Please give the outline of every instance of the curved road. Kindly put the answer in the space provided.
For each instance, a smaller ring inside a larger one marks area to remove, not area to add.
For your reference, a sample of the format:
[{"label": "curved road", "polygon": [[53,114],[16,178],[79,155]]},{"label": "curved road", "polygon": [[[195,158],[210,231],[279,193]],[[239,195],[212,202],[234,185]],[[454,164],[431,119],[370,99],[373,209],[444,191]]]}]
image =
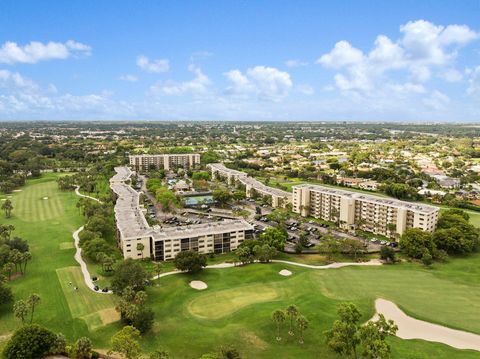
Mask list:
[{"label": "curved road", "polygon": [[[76,254],[75,252],[74,259],[79,263],[84,279],[85,283],[89,289],[97,293],[104,294],[112,294],[111,290],[107,292],[97,291],[94,290],[95,285],[91,278],[88,268],[86,264],[81,255],[82,250],[79,245],[79,233],[85,228],[82,226],[73,233],[74,243],[76,250]],[[78,196],[88,198],[98,202],[103,203],[99,199],[86,195],[79,193],[79,186],[76,186],[75,192]]]},{"label": "curved road", "polygon": [[[480,351],[480,335],[453,329],[443,326],[415,319],[407,315],[397,307],[395,303],[380,298],[375,301],[376,313],[372,320],[376,320],[379,314],[383,314],[386,319],[392,319],[398,327],[397,337],[404,339],[419,339],[434,342],[439,342],[460,349],[470,349]],[[353,263],[333,263],[326,265],[311,265],[282,260],[271,260],[275,263],[282,263],[305,268],[316,269],[332,269],[350,266],[377,266],[383,264],[378,260],[370,260],[369,262]],[[79,234],[85,226],[81,226],[78,230],[73,233],[74,242],[76,250],[75,259],[80,265],[86,286],[98,294],[112,294],[112,292],[99,292],[94,290],[95,285],[92,280],[86,264],[82,258],[79,243]],[[234,263],[220,263],[218,264],[206,266],[207,269],[218,269],[235,267]],[[163,273],[152,278],[153,280],[163,277],[183,272],[176,270],[169,272]],[[96,201],[102,203],[99,199],[79,193],[79,187],[76,187],[75,193],[79,196],[91,199]]]}]

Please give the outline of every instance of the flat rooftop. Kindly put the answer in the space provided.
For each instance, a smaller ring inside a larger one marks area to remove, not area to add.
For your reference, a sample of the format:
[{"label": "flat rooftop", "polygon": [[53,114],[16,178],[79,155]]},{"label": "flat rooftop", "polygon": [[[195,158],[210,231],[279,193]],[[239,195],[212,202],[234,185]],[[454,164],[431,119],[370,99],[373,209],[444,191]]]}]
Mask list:
[{"label": "flat rooftop", "polygon": [[148,237],[152,237],[156,240],[161,240],[176,239],[190,237],[196,237],[211,234],[237,231],[244,230],[253,230],[253,226],[244,220],[226,220],[221,222],[217,222],[184,226],[180,227],[168,227],[162,228],[158,226],[151,227],[146,220],[143,212],[139,205],[139,200],[140,194],[129,185],[124,182],[129,179],[132,173],[127,167],[116,167],[114,171],[118,172],[110,179],[110,187],[117,195],[117,200],[114,209],[117,229],[119,230],[121,238],[125,240]]},{"label": "flat rooftop", "polygon": [[209,166],[209,167],[215,170],[234,175],[241,176],[248,176],[247,173],[242,172],[237,170],[231,169],[227,167],[222,163],[212,163],[207,165]]},{"label": "flat rooftop", "polygon": [[240,182],[246,185],[253,186],[251,187],[260,192],[280,197],[285,197],[290,198],[292,195],[292,193],[288,192],[275,188],[267,186],[261,182],[251,177],[242,177],[241,179],[240,177]]},{"label": "flat rooftop", "polygon": [[242,219],[237,220],[225,220],[220,222],[216,222],[193,225],[174,227],[168,227],[161,229],[153,229],[153,237],[155,241],[160,240],[168,240],[186,238],[192,238],[201,236],[212,235],[218,233],[249,230],[255,229],[249,223]]},{"label": "flat rooftop", "polygon": [[373,195],[359,193],[346,190],[332,188],[319,185],[302,184],[300,185],[293,186],[293,188],[305,188],[309,189],[313,191],[317,191],[328,194],[351,198],[355,200],[363,201],[381,205],[389,206],[393,207],[406,209],[412,211],[425,213],[427,214],[437,212],[440,210],[436,207],[425,204],[419,204],[419,203],[403,201],[391,198],[386,198]]}]

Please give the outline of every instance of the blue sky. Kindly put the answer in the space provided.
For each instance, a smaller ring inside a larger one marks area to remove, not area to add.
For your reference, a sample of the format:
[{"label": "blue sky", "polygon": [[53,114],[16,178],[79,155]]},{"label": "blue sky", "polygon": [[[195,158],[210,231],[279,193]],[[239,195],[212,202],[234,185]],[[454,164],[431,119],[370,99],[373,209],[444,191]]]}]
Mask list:
[{"label": "blue sky", "polygon": [[473,1],[332,1],[146,1],[41,1],[1,0],[0,8],[0,120],[32,119],[53,120],[74,119],[97,120],[279,120],[480,121],[480,1]]}]

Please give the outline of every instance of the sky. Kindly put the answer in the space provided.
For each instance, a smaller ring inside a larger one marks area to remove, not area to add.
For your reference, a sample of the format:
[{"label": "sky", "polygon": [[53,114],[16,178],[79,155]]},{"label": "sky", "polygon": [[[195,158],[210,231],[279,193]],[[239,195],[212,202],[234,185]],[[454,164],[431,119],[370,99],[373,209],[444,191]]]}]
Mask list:
[{"label": "sky", "polygon": [[111,0],[98,1],[0,0],[0,120],[174,120],[329,121],[480,122],[480,1],[415,0],[387,1],[366,0],[336,1],[277,0],[159,1]]}]

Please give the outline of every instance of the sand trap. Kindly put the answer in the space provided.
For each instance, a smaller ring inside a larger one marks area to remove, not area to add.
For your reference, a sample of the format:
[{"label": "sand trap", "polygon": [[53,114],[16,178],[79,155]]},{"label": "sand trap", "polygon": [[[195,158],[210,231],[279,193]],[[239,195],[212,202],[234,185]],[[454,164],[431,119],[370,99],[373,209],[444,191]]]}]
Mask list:
[{"label": "sand trap", "polygon": [[194,289],[199,290],[203,290],[207,288],[208,287],[206,283],[202,281],[192,281],[188,284]]},{"label": "sand trap", "polygon": [[288,270],[284,269],[280,271],[279,274],[283,276],[291,276],[292,274],[292,272]]},{"label": "sand trap", "polygon": [[[386,319],[392,319],[398,327],[397,336],[403,339],[420,339],[433,342],[439,342],[460,349],[471,349],[480,351],[480,335],[475,334],[459,330],[455,330],[447,327],[415,319],[407,315],[393,302],[383,299],[376,299],[375,304],[376,312],[384,315]],[[371,320],[375,320],[379,317],[377,313]]]},{"label": "sand trap", "polygon": [[48,200],[48,197],[43,197],[43,200]]},{"label": "sand trap", "polygon": [[16,189],[16,190],[11,191],[13,192],[22,192],[22,190],[20,189]]}]

